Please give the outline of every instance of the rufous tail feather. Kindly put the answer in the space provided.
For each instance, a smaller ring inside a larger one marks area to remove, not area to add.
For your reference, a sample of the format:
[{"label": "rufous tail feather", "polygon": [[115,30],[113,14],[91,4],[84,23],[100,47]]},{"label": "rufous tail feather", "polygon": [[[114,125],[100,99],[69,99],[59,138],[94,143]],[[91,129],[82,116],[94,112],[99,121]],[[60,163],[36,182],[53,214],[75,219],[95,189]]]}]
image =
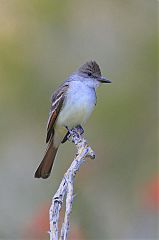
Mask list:
[{"label": "rufous tail feather", "polygon": [[54,146],[53,140],[52,140],[49,145],[46,152],[44,157],[36,171],[34,176],[36,177],[34,178],[41,178],[45,179],[48,178],[51,172],[51,171],[54,161],[54,160],[58,149],[59,148]]}]

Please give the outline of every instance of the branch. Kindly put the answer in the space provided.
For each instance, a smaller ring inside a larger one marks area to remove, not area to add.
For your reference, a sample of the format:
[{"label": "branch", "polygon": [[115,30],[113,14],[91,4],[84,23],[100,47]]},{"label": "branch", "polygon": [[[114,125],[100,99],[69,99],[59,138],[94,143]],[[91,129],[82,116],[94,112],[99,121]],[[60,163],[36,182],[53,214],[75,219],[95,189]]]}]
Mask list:
[{"label": "branch", "polygon": [[[87,141],[83,138],[81,136],[77,131],[77,129],[75,129],[70,131],[70,134],[72,139],[71,141],[76,145],[77,151],[76,157],[74,159],[71,165],[65,174],[58,189],[53,198],[49,213],[50,217],[50,240],[66,240],[68,239],[69,225],[70,216],[72,208],[73,201],[74,195],[74,180],[77,172],[79,171],[80,167],[84,162],[86,157],[88,157],[94,159],[95,157],[95,153],[87,143]],[[61,230],[60,239],[59,236],[59,232],[58,225],[60,212],[63,202],[65,196],[66,194],[66,207],[64,219]]]}]

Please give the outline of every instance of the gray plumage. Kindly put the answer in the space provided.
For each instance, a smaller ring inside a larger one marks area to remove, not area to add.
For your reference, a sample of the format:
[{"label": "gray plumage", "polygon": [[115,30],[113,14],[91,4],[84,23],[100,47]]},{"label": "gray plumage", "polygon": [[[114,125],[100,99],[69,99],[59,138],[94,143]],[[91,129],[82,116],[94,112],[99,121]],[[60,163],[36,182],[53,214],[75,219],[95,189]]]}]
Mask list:
[{"label": "gray plumage", "polygon": [[74,128],[78,125],[83,125],[87,120],[91,114],[93,110],[96,103],[96,88],[102,83],[110,83],[110,81],[103,77],[102,77],[100,69],[98,64],[94,61],[89,61],[83,65],[74,73],[56,90],[52,96],[50,112],[47,127],[47,133],[46,142],[48,145],[46,152],[43,159],[35,173],[35,178],[47,178],[50,174],[57,151],[59,146],[61,142],[65,142],[66,140],[67,131],[66,127],[70,129]]}]

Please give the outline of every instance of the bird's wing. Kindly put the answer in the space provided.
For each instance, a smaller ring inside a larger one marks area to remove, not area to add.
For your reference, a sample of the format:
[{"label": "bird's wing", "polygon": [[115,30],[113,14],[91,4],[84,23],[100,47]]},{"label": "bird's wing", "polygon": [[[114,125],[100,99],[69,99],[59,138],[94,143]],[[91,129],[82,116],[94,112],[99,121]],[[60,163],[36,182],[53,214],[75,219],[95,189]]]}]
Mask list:
[{"label": "bird's wing", "polygon": [[65,83],[59,87],[56,92],[52,95],[51,106],[48,122],[47,127],[47,132],[46,143],[48,143],[48,142],[54,134],[54,125],[58,116],[58,115],[60,111],[63,106],[63,102],[64,102],[68,87],[69,86],[68,83]]}]

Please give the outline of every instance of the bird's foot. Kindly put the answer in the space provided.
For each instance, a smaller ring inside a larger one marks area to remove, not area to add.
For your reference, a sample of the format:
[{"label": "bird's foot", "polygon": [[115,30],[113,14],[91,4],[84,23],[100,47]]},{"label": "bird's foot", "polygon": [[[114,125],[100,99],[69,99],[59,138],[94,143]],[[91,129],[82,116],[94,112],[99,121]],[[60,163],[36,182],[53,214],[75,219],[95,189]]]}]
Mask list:
[{"label": "bird's foot", "polygon": [[77,132],[78,133],[80,134],[78,135],[82,135],[84,132],[84,130],[81,125],[77,125],[75,128],[75,129]]},{"label": "bird's foot", "polygon": [[70,139],[71,136],[70,131],[68,131],[65,136],[61,142],[62,144],[66,142],[66,141]]},{"label": "bird's foot", "polygon": [[81,125],[78,125],[74,128],[73,128],[70,130],[67,126],[65,127],[67,130],[68,131],[63,140],[62,143],[66,142],[67,140],[70,141],[70,137],[76,135],[77,135],[78,138],[80,138],[80,137],[84,132],[84,130]]},{"label": "bird's foot", "polygon": [[65,127],[67,130],[67,132],[64,138],[61,143],[65,143],[68,139],[70,142],[70,138],[73,133],[72,134],[72,130],[70,130],[66,125]]}]

